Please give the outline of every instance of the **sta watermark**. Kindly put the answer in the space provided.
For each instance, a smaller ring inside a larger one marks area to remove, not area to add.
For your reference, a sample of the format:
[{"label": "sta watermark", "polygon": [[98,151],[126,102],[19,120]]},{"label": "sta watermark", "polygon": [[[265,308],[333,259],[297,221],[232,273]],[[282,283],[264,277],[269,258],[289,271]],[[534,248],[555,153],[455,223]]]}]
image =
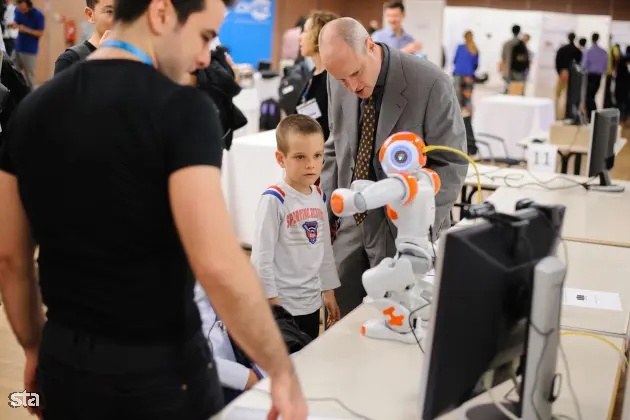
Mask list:
[{"label": "sta watermark", "polygon": [[8,405],[13,408],[24,407],[39,407],[39,395],[36,393],[29,393],[25,390],[21,392],[14,392],[8,395],[9,399]]}]

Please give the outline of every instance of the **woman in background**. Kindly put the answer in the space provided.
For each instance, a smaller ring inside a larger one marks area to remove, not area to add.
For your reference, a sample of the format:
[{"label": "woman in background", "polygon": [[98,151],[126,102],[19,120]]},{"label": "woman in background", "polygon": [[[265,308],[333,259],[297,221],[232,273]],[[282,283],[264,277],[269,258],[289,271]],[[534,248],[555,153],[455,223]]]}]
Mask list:
[{"label": "woman in background", "polygon": [[475,72],[478,66],[479,60],[479,52],[473,40],[473,35],[471,31],[467,31],[464,35],[465,42],[458,46],[454,59],[454,67],[453,74],[455,82],[455,86],[461,109],[469,115],[472,115],[472,93],[473,89]]},{"label": "woman in background", "polygon": [[323,66],[319,53],[319,47],[318,42],[319,34],[323,26],[329,22],[340,17],[335,13],[323,11],[315,11],[310,14],[305,22],[304,29],[300,36],[300,53],[305,57],[310,57],[313,61],[315,67],[299,98],[297,106],[297,113],[311,116],[317,120],[323,130],[325,141],[330,134],[328,122],[327,73]]}]

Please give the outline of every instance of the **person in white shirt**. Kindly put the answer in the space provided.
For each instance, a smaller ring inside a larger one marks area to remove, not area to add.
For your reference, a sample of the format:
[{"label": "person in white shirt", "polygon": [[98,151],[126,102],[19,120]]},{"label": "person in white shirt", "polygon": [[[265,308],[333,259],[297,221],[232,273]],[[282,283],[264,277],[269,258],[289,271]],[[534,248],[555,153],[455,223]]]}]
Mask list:
[{"label": "person in white shirt", "polygon": [[325,196],[315,183],[319,178],[323,164],[324,138],[322,129],[316,120],[306,115],[294,114],[282,120],[276,130],[277,147],[276,158],[279,164],[285,171],[284,179],[264,191],[257,208],[255,230],[252,247],[251,261],[263,285],[266,296],[271,302],[282,306],[293,316],[299,328],[314,340],[319,334],[320,310],[322,306],[322,298],[327,311],[327,326],[334,324],[339,318],[340,314],[333,290],[340,286],[333,255]]},{"label": "person in white shirt", "polygon": [[236,397],[243,391],[249,389],[265,376],[264,372],[256,364],[249,367],[239,363],[236,358],[235,352],[231,341],[225,326],[216,313],[209,299],[200,284],[196,283],[194,291],[194,298],[200,313],[202,324],[202,330],[206,335],[216,363],[219,379],[223,387],[225,404],[227,404]]}]

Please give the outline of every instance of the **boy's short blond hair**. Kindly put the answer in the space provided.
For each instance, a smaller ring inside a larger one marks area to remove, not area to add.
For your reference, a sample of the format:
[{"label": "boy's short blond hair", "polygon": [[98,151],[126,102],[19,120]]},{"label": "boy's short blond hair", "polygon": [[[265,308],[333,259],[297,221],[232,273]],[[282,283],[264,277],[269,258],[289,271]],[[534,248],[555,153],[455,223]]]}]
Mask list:
[{"label": "boy's short blond hair", "polygon": [[298,114],[292,114],[283,119],[276,128],[276,133],[277,149],[285,155],[289,152],[289,136],[297,134],[302,135],[319,134],[323,137],[323,130],[317,121],[309,116]]}]

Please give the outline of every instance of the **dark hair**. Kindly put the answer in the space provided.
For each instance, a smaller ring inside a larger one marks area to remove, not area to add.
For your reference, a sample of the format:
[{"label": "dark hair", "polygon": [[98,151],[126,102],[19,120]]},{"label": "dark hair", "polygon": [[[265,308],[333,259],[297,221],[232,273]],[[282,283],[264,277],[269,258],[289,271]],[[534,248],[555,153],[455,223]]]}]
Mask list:
[{"label": "dark hair", "polygon": [[518,25],[514,25],[512,28],[512,32],[514,36],[516,36],[520,33],[521,29],[522,28]]},{"label": "dark hair", "polygon": [[575,33],[572,32],[568,34],[568,39],[570,43],[573,43],[574,42],[576,37]]},{"label": "dark hair", "polygon": [[583,37],[579,39],[579,45],[583,47],[586,45],[587,41],[587,39]]},{"label": "dark hair", "polygon": [[18,5],[20,3],[24,3],[24,2],[26,3],[28,7],[32,8],[33,6],[32,0],[17,0]]},{"label": "dark hair", "polygon": [[[114,6],[114,19],[119,22],[128,23],[133,22],[145,13],[149,6],[152,0],[116,0]],[[176,10],[178,17],[179,23],[185,23],[190,15],[201,11],[205,9],[206,0],[170,0]],[[233,0],[222,0],[226,7],[231,7],[237,1]]]},{"label": "dark hair", "polygon": [[289,136],[297,134],[301,135],[320,134],[323,141],[323,131],[319,123],[314,119],[308,116],[300,114],[291,114],[282,120],[276,128],[276,135],[277,149],[284,154],[289,153]]},{"label": "dark hair", "polygon": [[404,2],[396,1],[391,1],[387,3],[386,3],[384,7],[384,9],[392,9],[399,8],[403,14],[405,11],[405,7],[403,3]]},{"label": "dark hair", "polygon": [[592,42],[595,43],[599,40],[599,34],[597,33],[593,33],[592,36]]}]

